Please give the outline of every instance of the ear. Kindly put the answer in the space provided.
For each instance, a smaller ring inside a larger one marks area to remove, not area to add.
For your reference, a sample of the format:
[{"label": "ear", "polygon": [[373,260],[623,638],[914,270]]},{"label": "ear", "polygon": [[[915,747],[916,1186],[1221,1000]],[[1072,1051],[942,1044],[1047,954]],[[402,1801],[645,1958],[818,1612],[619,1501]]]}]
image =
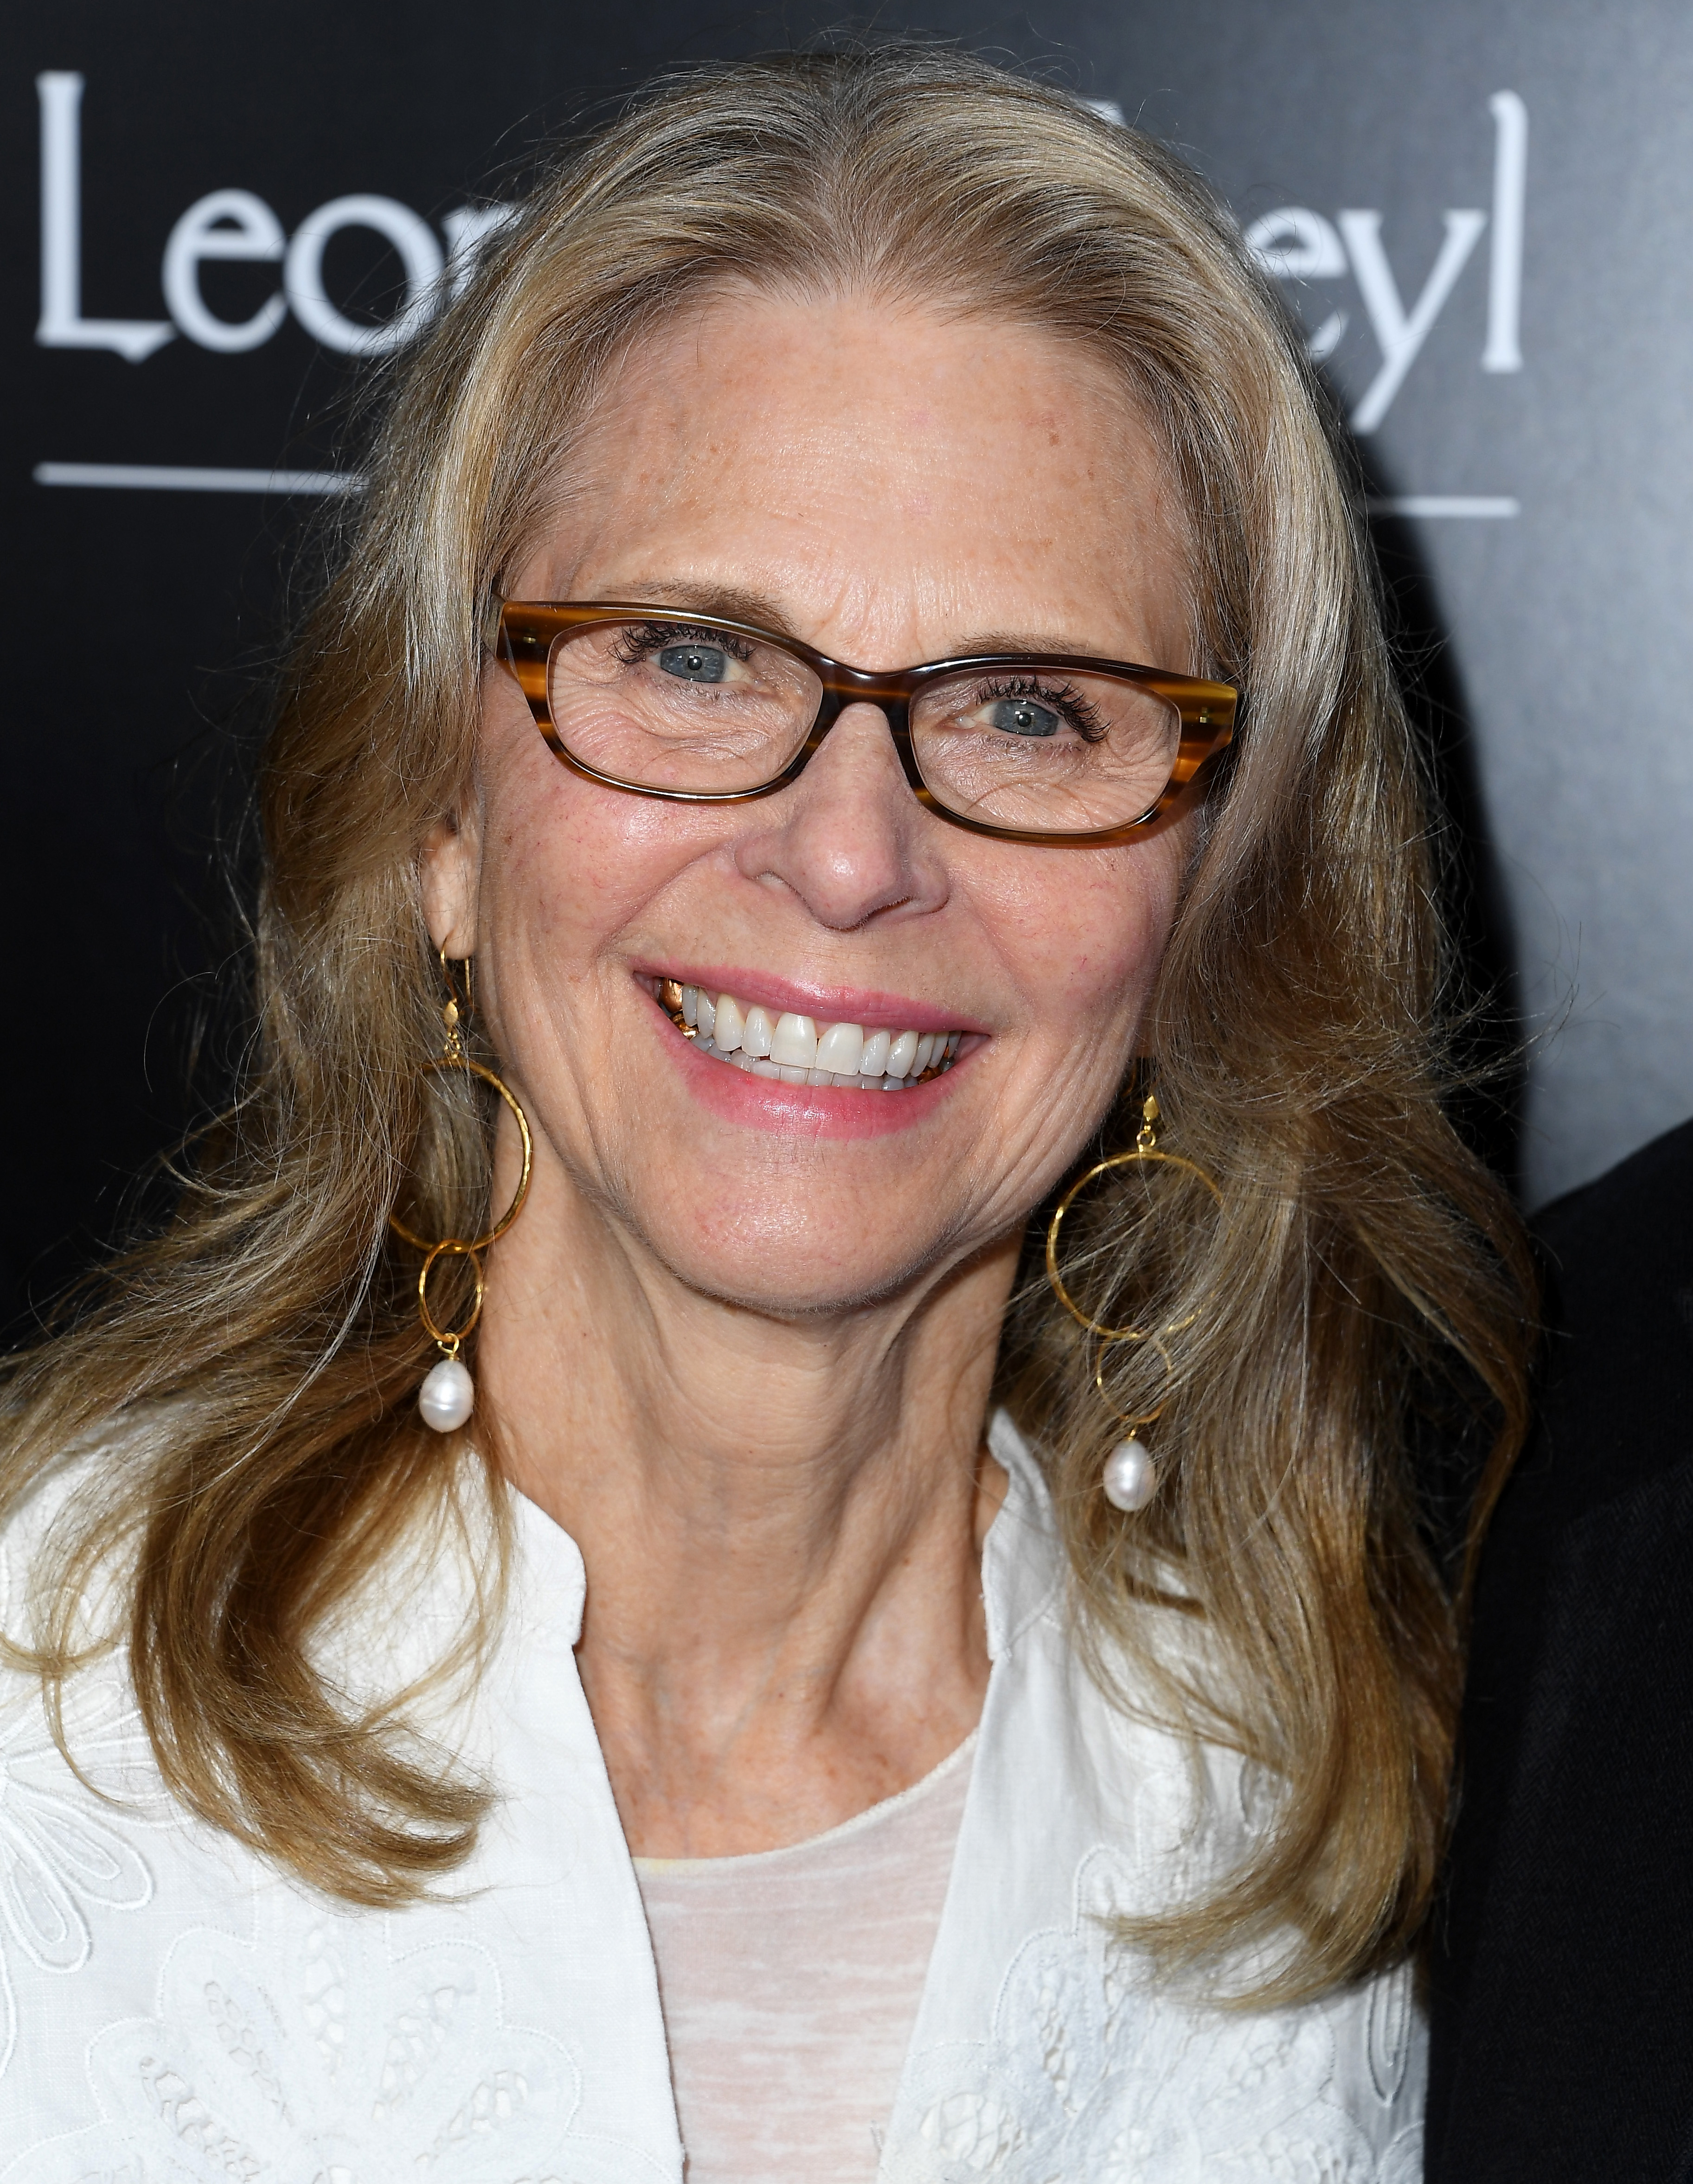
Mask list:
[{"label": "ear", "polygon": [[423,911],[432,944],[451,959],[473,956],[476,947],[476,911],[480,865],[480,840],[474,812],[462,811],[444,816],[429,830],[421,849],[420,874]]}]

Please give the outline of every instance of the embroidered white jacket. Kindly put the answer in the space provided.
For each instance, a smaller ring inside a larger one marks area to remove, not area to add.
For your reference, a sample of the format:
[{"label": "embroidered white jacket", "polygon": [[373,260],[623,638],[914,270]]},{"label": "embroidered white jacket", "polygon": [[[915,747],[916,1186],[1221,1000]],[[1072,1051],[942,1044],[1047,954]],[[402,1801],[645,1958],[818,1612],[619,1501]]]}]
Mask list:
[{"label": "embroidered white jacket", "polygon": [[[504,1795],[450,1900],[386,1914],[320,1900],[167,1802],[120,1671],[91,1672],[74,1691],[70,1739],[92,1791],[59,1758],[31,1682],[9,1674],[0,1686],[0,2180],[19,2184],[675,2184],[683,2173],[655,1975],[635,1877],[574,1660],[585,1581],[574,1542],[526,1502],[508,1638],[476,1700],[477,1733]],[[1189,2184],[1234,2178],[1245,2184],[1412,2184],[1420,2176],[1423,2036],[1405,1970],[1295,2010],[1212,2012],[1160,1986],[1100,1914],[1156,1904],[1245,1842],[1250,1821],[1235,1763],[1125,1718],[1099,1694],[1067,1642],[1050,1505],[1038,1470],[1004,1417],[990,1438],[1012,1481],[983,1557],[991,1674],[952,1879],[881,2164],[886,2184]]]}]

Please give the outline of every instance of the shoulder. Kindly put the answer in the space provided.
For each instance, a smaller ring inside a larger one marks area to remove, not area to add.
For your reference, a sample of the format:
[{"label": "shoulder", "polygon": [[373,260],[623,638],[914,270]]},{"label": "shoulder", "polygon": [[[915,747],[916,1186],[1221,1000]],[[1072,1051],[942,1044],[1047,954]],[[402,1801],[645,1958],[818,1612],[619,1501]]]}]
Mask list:
[{"label": "shoulder", "polygon": [[1239,1953],[1173,1970],[1146,1947],[1142,1921],[1211,1892],[1268,1820],[1268,1786],[1228,1752],[1160,1721],[1132,1658],[1116,1654],[1090,1674],[1056,1605],[1038,1611],[996,1661],[945,1913],[883,2167],[883,2184],[959,2184],[979,2174],[1070,2178],[1243,2175],[1326,2177],[1337,2184],[1411,2184],[1420,2174],[1425,2036],[1408,1965],[1289,2008],[1240,2003],[1239,1993],[1278,1968]]},{"label": "shoulder", "polygon": [[[1534,1223],[1545,1279],[1544,1316],[1546,1334],[1534,1433],[1495,1514],[1484,1563],[1477,1645],[1487,1648],[1492,1601],[1515,1602],[1537,1592],[1568,1528],[1602,1509],[1673,1486],[1673,1478],[1693,1455],[1693,1122],[1655,1141],[1595,1182],[1547,1208]],[[1518,1609],[1501,1607],[1520,1626]]]},{"label": "shoulder", "polygon": [[1325,1998],[1285,2008],[1215,2008],[1153,1972],[1143,1953],[1114,1930],[1119,1899],[1109,1859],[1096,1857],[1079,1875],[1071,1923],[1029,1936],[997,1981],[987,2035],[916,2046],[907,2066],[880,2176],[883,2184],[964,2184],[982,2174],[1033,2179],[1322,2178],[1328,2184],[1414,2184],[1421,2177],[1426,2042],[1408,1965]]},{"label": "shoulder", "polygon": [[[0,1661],[0,1871],[4,1876],[0,1923],[0,2111],[7,2153],[69,2114],[81,2120],[81,2045],[109,2020],[145,2008],[159,1897],[160,1861],[181,1832],[181,1815],[164,1790],[120,1649],[106,1650],[64,1680],[50,1713],[42,1676],[19,1658]],[[0,1582],[11,1595],[10,1632],[27,1635],[31,1565],[76,1479],[65,1474],[28,1503],[0,1540]]]},{"label": "shoulder", "polygon": [[1693,1122],[1658,1139],[1607,1174],[1548,1208],[1534,1224],[1545,1273],[1545,1345],[1533,1436],[1499,1503],[1484,1552],[1473,1636],[1469,1713],[1498,1715],[1520,1702],[1572,1585],[1588,1596],[1578,1611],[1592,1640],[1657,1570],[1681,1570],[1693,1522]]},{"label": "shoulder", "polygon": [[127,1575],[125,1546],[112,1521],[114,1509],[131,1500],[130,1485],[170,1429],[171,1407],[149,1407],[104,1423],[40,1469],[13,1501],[0,1534],[0,1632],[14,1643],[32,1644],[44,1636],[43,1617],[56,1603],[57,1566],[62,1555],[79,1540],[107,1535],[107,1545],[78,1591],[75,1640],[81,1646],[112,1637],[121,1625]]},{"label": "shoulder", "polygon": [[[112,1500],[113,1473],[137,1462],[161,1429],[163,1413],[153,1412],[114,1423],[70,1449],[19,1499],[0,1535],[0,1628],[13,1649],[0,1655],[0,1836],[10,1822],[12,1846],[29,1836],[42,1858],[56,1849],[75,1860],[77,1843],[107,1842],[106,1852],[87,1854],[88,1875],[125,1864],[107,1841],[126,1812],[153,1823],[172,1816],[131,1682],[125,1642],[129,1568],[128,1543],[114,1538],[106,1552],[80,1565],[75,1620],[64,1635],[81,1652],[81,1663],[64,1676],[49,1703],[47,1680],[30,1658],[30,1648],[47,1640],[69,1547],[94,1533]],[[46,1811],[79,1815],[34,1830],[28,1817],[32,1800]],[[9,1892],[5,1908],[12,1917],[20,1898]]]},{"label": "shoulder", "polygon": [[[1149,1607],[1133,1633],[1078,1629],[1044,1487],[1027,1448],[1001,1420],[992,1445],[1013,1478],[999,1546],[1016,1572],[985,1570],[991,1619],[1002,1631],[954,1876],[970,1915],[944,1931],[936,1961],[947,1975],[927,1996],[907,2110],[912,2159],[885,2172],[903,2180],[962,2177],[987,2146],[1015,2143],[1035,2175],[1104,2176],[1130,2162],[1161,2174],[1224,2165],[1241,2145],[1255,2146],[1267,2175],[1317,2159],[1336,2180],[1412,2179],[1419,2173],[1425,2036],[1406,1964],[1289,2007],[1239,2002],[1278,1970],[1278,1944],[1209,1958],[1181,1973],[1147,1951],[1140,1922],[1211,1895],[1274,1826],[1278,1799],[1273,1779],[1176,1718],[1178,1691],[1227,1685],[1204,1623],[1168,1607]],[[934,2163],[935,2147],[947,2146],[958,2166]]]},{"label": "shoulder", "polygon": [[[1552,1245],[1584,1242],[1602,1251],[1652,1244],[1675,1214],[1693,1212],[1693,1118],[1647,1144],[1592,1182],[1557,1201],[1534,1220],[1534,1228]],[[1684,1234],[1663,1239],[1666,1262],[1685,1271],[1693,1268],[1693,1242]]]},{"label": "shoulder", "polygon": [[1549,1344],[1542,1406],[1545,1438],[1552,1444],[1540,1461],[1568,1479],[1572,1509],[1651,1476],[1693,1452],[1687,1396],[1693,1385],[1693,1122],[1662,1137],[1591,1184],[1551,1206],[1534,1224],[1545,1263]]},{"label": "shoulder", "polygon": [[1536,1226],[1547,1258],[1549,1346],[1534,1437],[1500,1505],[1483,1556],[1465,1708],[1463,1778],[1434,1977],[1434,2083],[1430,2175],[1495,2173],[1551,2179],[1604,2173],[1661,2174],[1645,2147],[1668,2148],[1693,2098],[1693,2000],[1674,1941],[1693,1924],[1693,1762],[1685,1730],[1693,1706],[1693,1125],[1684,1126],[1547,1212]]},{"label": "shoulder", "polygon": [[[1660,1557],[1678,1555],[1684,1502],[1693,1514],[1693,1123],[1658,1139],[1599,1179],[1549,1207],[1534,1223],[1545,1273],[1545,1345],[1534,1435],[1501,1501],[1484,1554],[1475,1635],[1476,1673],[1483,1688],[1495,1672],[1518,1680],[1529,1674],[1540,1622],[1557,1613],[1557,1595],[1571,1557],[1591,1560],[1610,1533],[1635,1563],[1631,1595]],[[1603,1612],[1616,1603],[1596,1595],[1589,1608]]]},{"label": "shoulder", "polygon": [[1042,1894],[1051,1915],[1089,1859],[1109,1859],[1124,1914],[1157,1918],[1210,1895],[1248,1859],[1276,1824],[1278,1797],[1273,1778],[1211,1726],[1227,1720],[1238,1674],[1204,1617],[1183,1612],[1181,1573],[1161,1573],[1167,1602],[1148,1601],[1109,1619],[1098,1614],[1068,1572],[1056,1514],[1037,1453],[1002,1411],[995,1419],[989,1444],[1010,1475],[1010,1488],[983,1552],[983,1589],[993,1669],[975,1769],[979,1805],[995,1813],[998,1832],[1026,1858],[1014,1895]]}]

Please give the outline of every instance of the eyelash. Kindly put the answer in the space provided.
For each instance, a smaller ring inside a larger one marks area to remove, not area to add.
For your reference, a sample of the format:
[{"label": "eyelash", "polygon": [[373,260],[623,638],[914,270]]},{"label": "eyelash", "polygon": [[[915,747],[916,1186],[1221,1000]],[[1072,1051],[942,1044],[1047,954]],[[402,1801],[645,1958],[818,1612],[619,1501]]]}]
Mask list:
[{"label": "eyelash", "polygon": [[652,654],[677,644],[693,641],[723,651],[743,662],[752,656],[750,644],[730,632],[682,623],[665,623],[652,621],[621,630],[613,649],[621,664],[633,666]]},{"label": "eyelash", "polygon": [[1083,694],[1067,683],[1055,688],[1031,677],[997,677],[977,686],[977,702],[983,704],[1022,699],[1032,699],[1056,710],[1083,740],[1094,744],[1104,739],[1108,728],[1096,709]]}]

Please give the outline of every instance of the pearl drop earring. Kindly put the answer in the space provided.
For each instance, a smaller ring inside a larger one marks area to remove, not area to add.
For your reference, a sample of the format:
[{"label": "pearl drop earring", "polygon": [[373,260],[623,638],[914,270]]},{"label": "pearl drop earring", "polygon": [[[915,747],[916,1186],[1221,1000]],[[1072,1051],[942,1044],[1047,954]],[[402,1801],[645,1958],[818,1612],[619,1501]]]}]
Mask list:
[{"label": "pearl drop earring", "polygon": [[[433,1242],[411,1230],[392,1212],[389,1224],[405,1241],[426,1253],[417,1284],[420,1318],[442,1356],[424,1378],[417,1398],[423,1423],[441,1434],[456,1430],[468,1421],[475,1405],[475,1382],[458,1353],[480,1319],[485,1291],[481,1254],[508,1231],[522,1209],[530,1184],[533,1145],[525,1111],[505,1084],[493,1072],[469,1058],[460,1026],[471,1008],[471,960],[464,959],[465,998],[462,1012],[443,950],[439,958],[449,994],[442,1012],[445,1036],[441,1056],[421,1066],[425,1076],[454,1069],[482,1080],[498,1094],[516,1122],[522,1145],[522,1172],[515,1196],[501,1220],[472,1241],[452,1236]],[[460,1326],[443,1329],[435,1322],[428,1301],[428,1279],[437,1261],[445,1256],[468,1259],[475,1284],[474,1305]]]},{"label": "pearl drop earring", "polygon": [[1156,1494],[1159,1483],[1157,1467],[1149,1451],[1133,1435],[1114,1447],[1103,1466],[1102,1485],[1105,1498],[1115,1508],[1133,1514],[1146,1507]]},{"label": "pearl drop earring", "polygon": [[1140,1125],[1133,1148],[1098,1162],[1087,1170],[1061,1198],[1048,1227],[1045,1258],[1047,1279],[1062,1306],[1099,1345],[1093,1376],[1095,1388],[1114,1417],[1130,1429],[1128,1438],[1115,1443],[1102,1468],[1100,1485],[1108,1503],[1128,1514],[1139,1513],[1151,1502],[1160,1486],[1160,1468],[1133,1429],[1155,1423],[1162,1414],[1165,1403],[1149,1412],[1131,1416],[1117,1410],[1105,1392],[1103,1374],[1105,1351],[1111,1345],[1150,1343],[1163,1360],[1167,1375],[1173,1379],[1174,1368],[1166,1340],[1192,1323],[1190,1318],[1155,1332],[1154,1328],[1111,1327],[1093,1318],[1073,1301],[1059,1271],[1058,1245],[1062,1222],[1079,1192],[1100,1176],[1121,1167],[1156,1166],[1183,1172],[1204,1185],[1220,1207],[1222,1195],[1214,1179],[1193,1161],[1160,1150],[1157,1140],[1160,1111],[1156,1096],[1149,1092],[1143,1103]]},{"label": "pearl drop earring", "polygon": [[426,1424],[438,1432],[453,1431],[467,1422],[474,1407],[474,1383],[467,1368],[454,1353],[446,1355],[427,1373],[419,1390],[418,1407]]}]

